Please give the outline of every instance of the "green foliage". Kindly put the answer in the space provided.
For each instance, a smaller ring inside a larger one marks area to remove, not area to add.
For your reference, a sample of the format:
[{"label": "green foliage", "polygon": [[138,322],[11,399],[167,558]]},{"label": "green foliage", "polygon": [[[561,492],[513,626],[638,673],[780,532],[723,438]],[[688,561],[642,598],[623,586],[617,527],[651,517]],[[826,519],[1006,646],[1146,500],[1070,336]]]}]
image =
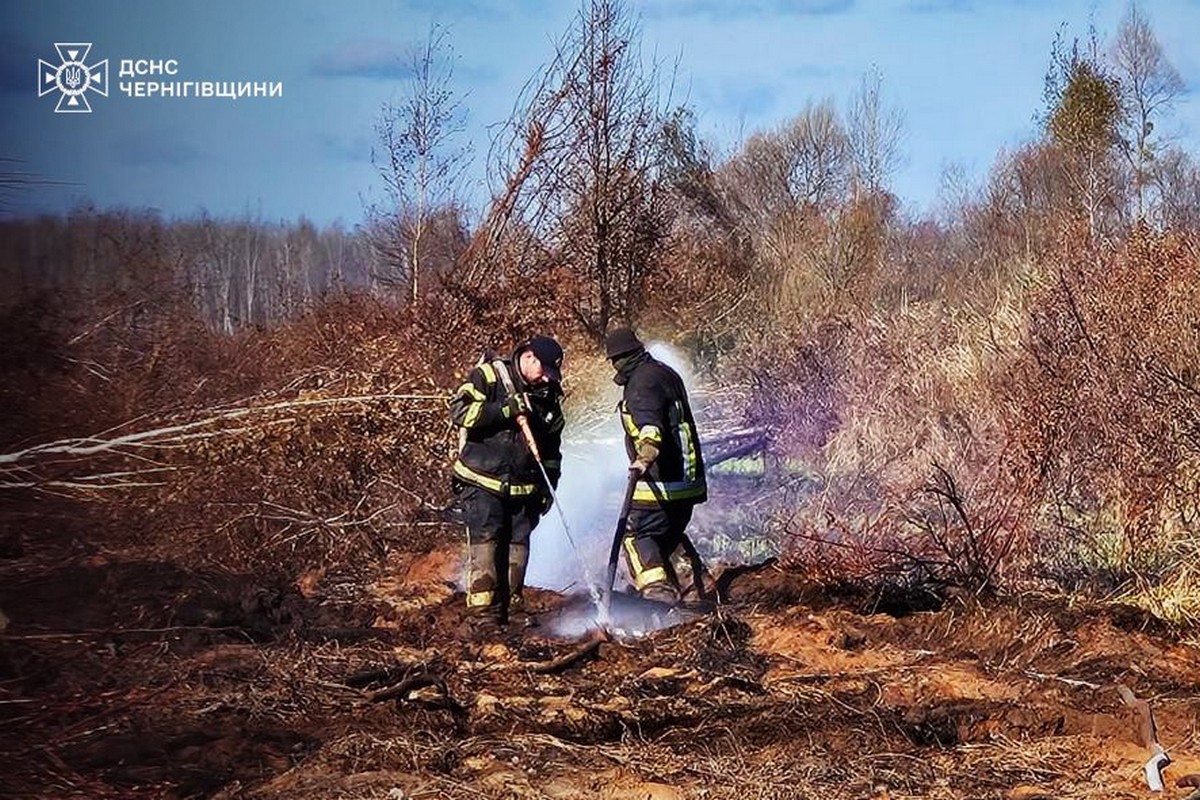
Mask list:
[{"label": "green foliage", "polygon": [[696,132],[696,116],[690,108],[682,106],[675,108],[662,124],[662,135],[659,141],[659,166],[661,178],[681,193],[702,207],[706,205],[704,198],[713,191],[713,173],[712,156]]},{"label": "green foliage", "polygon": [[1057,143],[1075,152],[1102,152],[1117,144],[1117,127],[1121,117],[1119,85],[1115,79],[1106,75],[1098,63],[1077,58],[1070,63],[1065,87],[1049,119],[1049,131]]},{"label": "green foliage", "polygon": [[1076,37],[1068,48],[1061,28],[1056,35],[1051,50],[1050,65],[1045,76],[1043,93],[1045,106],[1041,119],[1053,143],[1075,154],[1105,154],[1119,142],[1118,130],[1124,114],[1122,103],[1122,86],[1100,55],[1100,47],[1093,29],[1087,42],[1082,45]]}]

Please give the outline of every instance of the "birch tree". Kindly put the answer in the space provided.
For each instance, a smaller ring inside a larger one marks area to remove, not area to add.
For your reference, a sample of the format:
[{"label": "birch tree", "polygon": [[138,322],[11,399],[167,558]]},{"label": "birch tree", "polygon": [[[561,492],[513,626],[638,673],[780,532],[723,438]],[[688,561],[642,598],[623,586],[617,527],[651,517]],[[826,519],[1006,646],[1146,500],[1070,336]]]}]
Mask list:
[{"label": "birch tree", "polygon": [[1099,232],[1106,213],[1122,207],[1117,196],[1115,152],[1122,115],[1120,84],[1101,59],[1094,37],[1083,50],[1076,40],[1068,51],[1058,38],[1053,48],[1051,66],[1046,78],[1046,97],[1048,108],[1046,127],[1051,140],[1064,154],[1064,173],[1074,193],[1074,201],[1086,217],[1091,235]]},{"label": "birch tree", "polygon": [[863,75],[859,90],[852,99],[847,113],[846,130],[852,166],[855,191],[875,194],[886,190],[889,180],[900,165],[902,156],[901,147],[905,125],[904,114],[898,109],[886,105],[882,93],[883,78],[880,72],[874,68]]},{"label": "birch tree", "polygon": [[383,182],[388,205],[369,209],[368,232],[382,266],[376,278],[383,285],[404,288],[410,300],[417,301],[430,266],[436,220],[452,209],[457,215],[459,187],[471,157],[470,145],[460,144],[459,136],[466,125],[462,98],[453,89],[454,52],[446,30],[434,25],[425,41],[409,55],[406,66],[410,75],[402,102],[385,104],[375,128],[380,147],[371,158]]},{"label": "birch tree", "polygon": [[1137,218],[1143,218],[1148,211],[1146,193],[1155,185],[1152,177],[1164,137],[1155,133],[1156,124],[1161,116],[1168,111],[1186,87],[1180,74],[1167,58],[1147,18],[1136,3],[1131,3],[1122,21],[1113,44],[1111,56],[1121,85],[1120,97],[1124,111],[1121,146],[1132,173]]}]

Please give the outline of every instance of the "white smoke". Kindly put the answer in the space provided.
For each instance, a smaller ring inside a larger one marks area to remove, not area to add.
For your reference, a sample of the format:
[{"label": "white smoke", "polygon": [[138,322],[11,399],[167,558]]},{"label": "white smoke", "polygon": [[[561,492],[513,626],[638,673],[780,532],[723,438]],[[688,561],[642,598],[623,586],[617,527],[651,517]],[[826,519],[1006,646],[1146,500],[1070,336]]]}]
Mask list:
[{"label": "white smoke", "polygon": [[[562,476],[557,489],[556,508],[543,518],[532,535],[527,580],[529,585],[560,591],[591,591],[601,586],[606,574],[608,556],[619,515],[628,473],[628,462],[621,437],[581,440],[564,439]],[[614,413],[613,425],[620,425]]]}]

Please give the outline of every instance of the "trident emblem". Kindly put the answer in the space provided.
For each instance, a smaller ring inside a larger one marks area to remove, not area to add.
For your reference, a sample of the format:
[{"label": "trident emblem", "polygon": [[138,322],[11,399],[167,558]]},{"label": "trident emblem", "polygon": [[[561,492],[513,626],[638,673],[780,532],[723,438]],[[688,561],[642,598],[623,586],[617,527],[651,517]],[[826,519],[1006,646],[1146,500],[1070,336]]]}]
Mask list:
[{"label": "trident emblem", "polygon": [[55,113],[90,113],[92,109],[86,96],[88,91],[94,91],[103,96],[108,95],[108,65],[107,58],[88,67],[86,60],[91,47],[91,43],[55,43],[61,63],[57,65],[38,59],[38,92],[40,97],[55,90],[62,94],[55,108]]}]

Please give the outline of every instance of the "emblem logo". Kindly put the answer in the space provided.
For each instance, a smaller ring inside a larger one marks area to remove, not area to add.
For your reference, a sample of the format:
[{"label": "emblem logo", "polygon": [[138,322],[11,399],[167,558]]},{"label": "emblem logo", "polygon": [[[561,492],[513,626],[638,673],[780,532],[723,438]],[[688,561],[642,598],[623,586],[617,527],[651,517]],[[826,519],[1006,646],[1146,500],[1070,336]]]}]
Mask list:
[{"label": "emblem logo", "polygon": [[87,92],[93,91],[102,96],[108,96],[108,61],[105,59],[89,66],[86,61],[92,45],[88,43],[55,43],[61,64],[56,65],[39,58],[38,63],[38,91],[39,97],[57,90],[61,95],[55,109],[55,113],[90,113],[92,109],[87,98]]}]

